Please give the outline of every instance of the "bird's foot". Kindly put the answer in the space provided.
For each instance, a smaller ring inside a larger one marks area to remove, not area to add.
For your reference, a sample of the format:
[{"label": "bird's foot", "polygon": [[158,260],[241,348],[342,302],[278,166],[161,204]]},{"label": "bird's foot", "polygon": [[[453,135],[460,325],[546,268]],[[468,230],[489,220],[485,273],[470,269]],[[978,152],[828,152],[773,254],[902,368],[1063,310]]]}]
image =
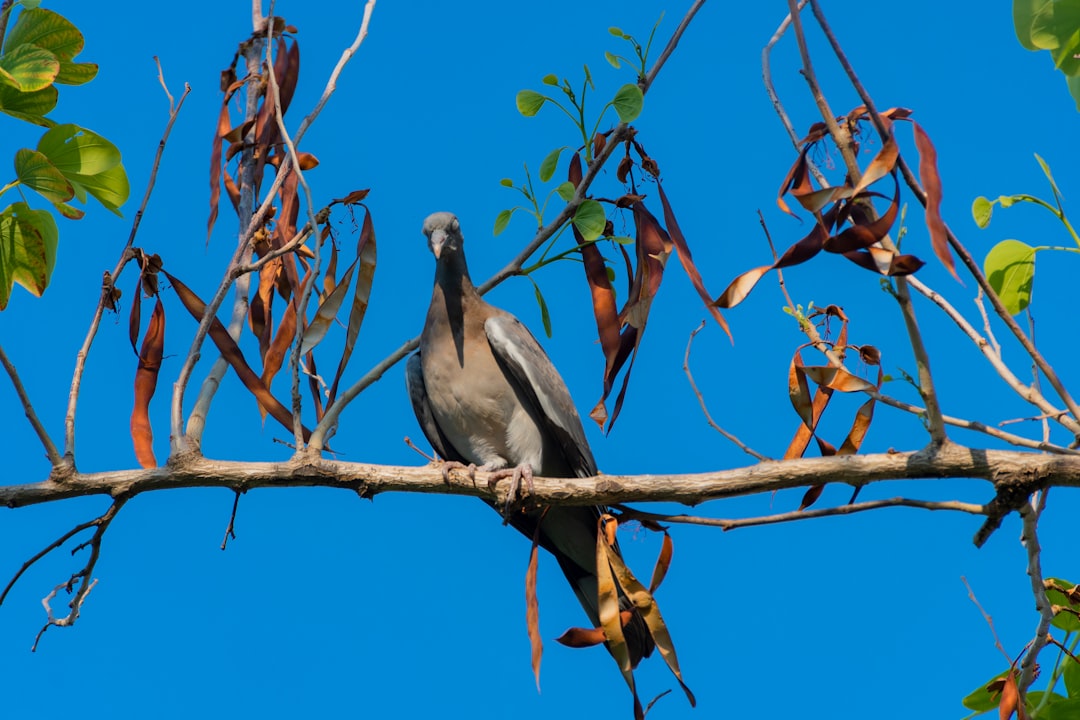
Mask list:
[{"label": "bird's foot", "polygon": [[444,483],[450,485],[450,479],[449,474],[451,469],[460,469],[465,471],[475,486],[477,466],[472,463],[466,464],[458,461],[444,460],[440,463],[440,468]]},{"label": "bird's foot", "polygon": [[528,495],[534,493],[533,470],[529,464],[522,464],[512,468],[506,468],[494,471],[490,476],[488,482],[488,488],[494,491],[499,480],[509,477],[511,481],[503,508],[504,524],[508,521],[510,512],[516,500],[523,495],[521,491],[523,482]]}]

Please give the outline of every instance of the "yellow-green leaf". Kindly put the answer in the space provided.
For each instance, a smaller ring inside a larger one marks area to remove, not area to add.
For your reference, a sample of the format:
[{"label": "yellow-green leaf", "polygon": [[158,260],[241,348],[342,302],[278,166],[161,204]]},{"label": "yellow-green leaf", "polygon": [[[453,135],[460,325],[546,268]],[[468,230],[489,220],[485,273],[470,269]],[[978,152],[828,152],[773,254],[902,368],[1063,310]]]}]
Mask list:
[{"label": "yellow-green leaf", "polygon": [[74,193],[73,187],[59,170],[54,167],[43,153],[23,148],[17,151],[14,164],[16,176],[23,185],[36,191],[51,202],[65,202],[71,199]]},{"label": "yellow-green leaf", "polygon": [[105,208],[122,217],[119,208],[128,199],[130,188],[124,165],[118,165],[107,171],[93,175],[72,174],[66,176],[72,184],[76,194],[84,202],[86,192],[97,199]]},{"label": "yellow-green leaf", "polygon": [[43,135],[38,144],[37,150],[47,156],[52,164],[64,175],[97,175],[119,166],[121,162],[121,154],[118,148],[105,138],[91,131],[74,124],[61,124],[51,129]]},{"label": "yellow-green leaf", "polygon": [[50,86],[56,78],[60,68],[60,63],[54,54],[34,45],[22,44],[0,56],[0,67],[5,82],[24,92],[34,92]]},{"label": "yellow-green leaf", "polygon": [[48,285],[55,263],[58,233],[55,221],[48,211],[31,209],[21,201],[10,206],[0,213],[0,311],[7,306],[13,284],[18,283],[36,296],[40,296]]},{"label": "yellow-green leaf", "polygon": [[526,117],[531,117],[537,114],[547,98],[539,93],[531,90],[523,90],[518,92],[516,99],[516,105],[519,112]]},{"label": "yellow-green leaf", "polygon": [[52,127],[56,124],[43,116],[54,108],[57,102],[58,92],[54,85],[35,92],[21,92],[12,86],[0,84],[0,111],[16,118],[44,127]]},{"label": "yellow-green leaf", "polygon": [[1035,248],[1017,240],[1009,239],[996,244],[988,254],[984,262],[984,272],[991,286],[1001,299],[1008,312],[1014,315],[1024,310],[1030,303],[1034,273],[1034,262]]},{"label": "yellow-green leaf", "polygon": [[602,235],[606,222],[606,215],[601,204],[595,200],[585,199],[579,206],[574,215],[572,222],[581,234],[585,241],[592,241],[597,239]]},{"label": "yellow-green leaf", "polygon": [[84,46],[84,39],[78,28],[64,17],[53,11],[39,8],[22,11],[4,43],[4,53],[20,45],[32,44],[49,51],[61,60],[70,60],[80,53]]},{"label": "yellow-green leaf", "polygon": [[640,115],[643,105],[643,95],[641,89],[635,84],[629,83],[621,87],[613,99],[613,105],[619,117],[621,122],[628,123],[633,121]]}]

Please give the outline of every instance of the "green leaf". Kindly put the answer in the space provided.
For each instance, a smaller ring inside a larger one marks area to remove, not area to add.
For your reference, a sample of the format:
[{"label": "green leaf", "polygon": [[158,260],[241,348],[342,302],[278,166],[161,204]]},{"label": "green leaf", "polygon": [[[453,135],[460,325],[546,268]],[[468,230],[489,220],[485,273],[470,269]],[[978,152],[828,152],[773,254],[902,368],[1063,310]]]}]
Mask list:
[{"label": "green leaf", "polygon": [[4,43],[4,53],[22,44],[32,44],[49,51],[62,61],[69,61],[81,52],[84,46],[84,39],[78,28],[65,18],[57,13],[46,9],[36,8],[22,12]]},{"label": "green leaf", "polygon": [[531,90],[523,90],[518,92],[516,99],[516,105],[519,112],[526,117],[530,117],[535,116],[542,106],[548,99],[543,95]]},{"label": "green leaf", "polygon": [[612,53],[608,51],[604,51],[605,58],[614,69],[618,69],[622,66],[617,56]]},{"label": "green leaf", "polygon": [[77,63],[61,60],[60,63],[60,70],[55,80],[55,83],[75,86],[84,84],[94,79],[98,73],[99,67],[96,63]]},{"label": "green leaf", "polygon": [[23,44],[13,48],[0,57],[0,78],[22,92],[34,92],[50,86],[54,81],[60,69],[60,63],[52,52],[30,44]]},{"label": "green leaf", "polygon": [[[1033,36],[1033,28],[1036,24],[1036,17],[1043,16],[1048,10],[1052,16],[1053,0],[1013,0],[1013,13],[1014,29],[1018,39],[1022,46],[1029,50],[1036,51],[1044,47]],[[1039,20],[1039,26],[1044,24],[1045,20]]]},{"label": "green leaf", "polygon": [[118,208],[128,199],[130,191],[129,182],[123,165],[118,165],[113,168],[104,172],[93,175],[69,174],[65,175],[72,183],[77,198],[88,193],[95,198],[106,208],[118,216],[123,217]]},{"label": "green leaf", "polygon": [[505,186],[503,187],[513,188],[514,185],[512,180],[508,178],[504,178],[500,180],[500,185]]},{"label": "green leaf", "polygon": [[984,262],[984,271],[992,287],[999,296],[1008,312],[1014,315],[1024,310],[1030,302],[1034,273],[1034,262],[1035,248],[1017,240],[1009,239],[996,244],[988,254]]},{"label": "green leaf", "polygon": [[612,35],[624,39],[628,37],[620,28],[613,26],[608,28],[608,32]]},{"label": "green leaf", "polygon": [[613,99],[613,105],[619,117],[621,122],[628,123],[636,119],[641,113],[643,102],[643,96],[641,90],[636,84],[629,83],[621,87]]},{"label": "green leaf", "polygon": [[558,161],[562,151],[567,148],[563,146],[552,151],[545,157],[540,165],[539,172],[539,177],[540,181],[545,183],[551,180],[557,167]]},{"label": "green leaf", "polygon": [[1023,199],[1015,196],[999,196],[997,202],[1004,208],[1009,208],[1016,202],[1017,202]]},{"label": "green leaf", "polygon": [[13,284],[18,283],[36,296],[40,296],[48,285],[55,264],[58,235],[56,224],[50,213],[44,210],[34,210],[21,201],[8,207],[0,214],[0,310],[6,308]]},{"label": "green leaf", "polygon": [[[1071,613],[1063,612],[1055,615],[1051,625],[1068,632],[1075,632],[1080,631],[1080,618]],[[1070,602],[1064,594],[1056,590],[1048,589],[1047,596],[1052,605],[1069,606],[1074,610],[1080,610],[1080,604]],[[1073,583],[1057,578],[1047,578],[1047,581],[1052,581],[1067,589],[1075,587]]]},{"label": "green leaf", "polygon": [[610,266],[605,266],[605,270],[609,283],[614,283],[616,277],[616,273],[614,269]]},{"label": "green leaf", "polygon": [[548,307],[541,293],[539,286],[534,281],[533,283],[538,304],[540,309],[542,322],[544,327],[545,333],[548,338],[552,338],[552,329],[550,316]]},{"label": "green leaf", "polygon": [[1070,658],[1066,657],[1062,660],[1065,664],[1063,674],[1065,685],[1069,698],[1080,699],[1080,663]]},{"label": "green leaf", "polygon": [[96,175],[120,166],[121,154],[118,148],[105,138],[75,124],[63,124],[55,127],[44,134],[38,144],[38,151],[46,155],[55,167],[67,176],[76,175]]},{"label": "green leaf", "polygon": [[589,87],[595,90],[595,85],[594,85],[590,70],[587,64],[583,65],[585,80]]},{"label": "green leaf", "polygon": [[1008,671],[1000,673],[981,685],[962,700],[964,707],[977,712],[987,712],[998,707],[1000,694],[992,696],[986,687],[995,681],[1004,678]]},{"label": "green leaf", "polygon": [[20,5],[27,9],[31,9],[39,7],[41,0],[18,0]]},{"label": "green leaf", "polygon": [[21,149],[16,153],[14,166],[17,179],[24,185],[36,191],[51,202],[65,202],[71,199],[75,193],[73,187],[59,170],[54,167],[46,156],[40,152],[27,149]]},{"label": "green leaf", "polygon": [[[1038,716],[1039,720],[1080,720],[1080,698],[1055,701],[1050,699]],[[1038,703],[1033,703],[1029,700],[1028,705],[1032,708]],[[1029,698],[1036,693],[1029,693]],[[1052,697],[1061,697],[1056,694]]]},{"label": "green leaf", "polygon": [[554,74],[549,73],[542,78],[542,83],[547,85],[554,86],[558,86],[559,82],[558,77]]},{"label": "green leaf", "polygon": [[563,201],[568,202],[573,198],[576,189],[572,182],[566,181],[555,188],[555,191]]},{"label": "green leaf", "polygon": [[979,196],[973,201],[972,208],[972,214],[975,222],[979,228],[985,229],[988,225],[991,219],[993,204],[987,197]]},{"label": "green leaf", "polygon": [[54,108],[57,102],[58,92],[54,85],[38,91],[29,93],[21,92],[10,86],[0,85],[0,111],[19,119],[45,127],[52,127],[56,124],[43,116]]},{"label": "green leaf", "polygon": [[572,222],[579,231],[585,241],[592,241],[597,239],[602,235],[606,222],[606,216],[602,205],[595,200],[587,199],[580,204],[575,213]]},{"label": "green leaf", "polygon": [[1069,91],[1075,102],[1077,107],[1077,110],[1080,111],[1080,76],[1067,77],[1067,84]]},{"label": "green leaf", "polygon": [[626,236],[614,236],[610,238],[613,242],[622,245],[630,245],[634,243],[634,239],[630,237]]},{"label": "green leaf", "polygon": [[500,235],[506,228],[512,216],[513,209],[504,209],[498,213],[494,225],[493,234],[496,236]]}]

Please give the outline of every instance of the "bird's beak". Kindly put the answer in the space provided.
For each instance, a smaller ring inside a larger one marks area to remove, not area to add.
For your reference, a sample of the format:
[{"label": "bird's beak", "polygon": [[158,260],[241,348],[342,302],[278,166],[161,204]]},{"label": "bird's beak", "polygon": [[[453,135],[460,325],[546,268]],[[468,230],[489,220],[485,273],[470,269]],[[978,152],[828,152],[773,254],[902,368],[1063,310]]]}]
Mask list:
[{"label": "bird's beak", "polygon": [[445,231],[441,229],[435,229],[429,237],[429,244],[431,251],[438,261],[447,239],[447,235]]}]

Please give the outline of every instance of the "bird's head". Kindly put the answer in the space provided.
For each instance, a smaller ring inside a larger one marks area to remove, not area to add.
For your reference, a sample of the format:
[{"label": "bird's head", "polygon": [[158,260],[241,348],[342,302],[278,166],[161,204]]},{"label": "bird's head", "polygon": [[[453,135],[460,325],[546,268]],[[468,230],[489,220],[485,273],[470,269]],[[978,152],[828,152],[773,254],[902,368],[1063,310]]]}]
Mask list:
[{"label": "bird's head", "polygon": [[422,231],[428,239],[429,248],[438,260],[444,252],[456,252],[461,250],[463,240],[458,219],[452,212],[437,212],[430,215],[425,219]]}]

